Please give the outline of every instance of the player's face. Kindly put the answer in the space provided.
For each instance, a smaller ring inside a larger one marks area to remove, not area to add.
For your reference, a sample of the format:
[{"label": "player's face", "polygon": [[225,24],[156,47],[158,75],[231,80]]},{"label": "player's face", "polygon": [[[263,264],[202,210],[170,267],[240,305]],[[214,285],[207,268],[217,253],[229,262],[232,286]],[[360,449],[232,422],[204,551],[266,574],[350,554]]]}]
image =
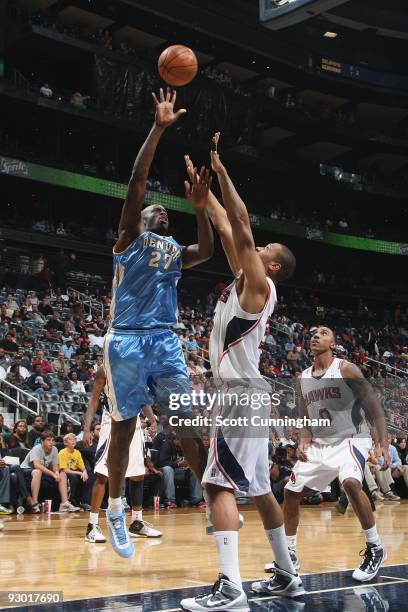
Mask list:
[{"label": "player's face", "polygon": [[164,235],[167,231],[169,226],[169,222],[167,212],[163,206],[157,205],[152,205],[143,210],[143,219],[145,226],[146,230],[151,231],[160,235]]},{"label": "player's face", "polygon": [[335,340],[334,335],[331,329],[327,327],[321,326],[316,329],[311,338],[310,345],[311,351],[313,355],[325,352],[331,349],[332,351],[335,347]]},{"label": "player's face", "polygon": [[272,274],[274,270],[279,271],[281,264],[277,261],[279,252],[281,247],[279,243],[271,243],[263,247],[255,247],[258,253],[265,266],[266,273],[269,275]]}]

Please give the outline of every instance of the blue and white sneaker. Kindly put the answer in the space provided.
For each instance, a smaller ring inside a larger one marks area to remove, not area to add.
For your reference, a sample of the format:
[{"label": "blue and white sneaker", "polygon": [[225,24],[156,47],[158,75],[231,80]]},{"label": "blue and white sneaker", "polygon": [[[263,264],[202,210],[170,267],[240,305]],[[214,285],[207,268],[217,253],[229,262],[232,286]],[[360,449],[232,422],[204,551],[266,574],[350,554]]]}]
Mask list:
[{"label": "blue and white sneaker", "polygon": [[107,509],[106,512],[106,517],[110,542],[115,552],[120,556],[128,559],[134,555],[134,546],[126,527],[126,520],[124,511],[112,512]]}]

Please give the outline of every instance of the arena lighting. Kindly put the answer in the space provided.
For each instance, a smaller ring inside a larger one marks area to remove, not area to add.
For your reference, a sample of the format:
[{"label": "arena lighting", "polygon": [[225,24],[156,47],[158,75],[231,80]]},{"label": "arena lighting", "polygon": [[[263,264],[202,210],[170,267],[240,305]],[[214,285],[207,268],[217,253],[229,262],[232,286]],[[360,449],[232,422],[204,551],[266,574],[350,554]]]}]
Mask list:
[{"label": "arena lighting", "polygon": [[327,31],[323,34],[324,37],[329,38],[335,38],[339,35],[335,32]]}]

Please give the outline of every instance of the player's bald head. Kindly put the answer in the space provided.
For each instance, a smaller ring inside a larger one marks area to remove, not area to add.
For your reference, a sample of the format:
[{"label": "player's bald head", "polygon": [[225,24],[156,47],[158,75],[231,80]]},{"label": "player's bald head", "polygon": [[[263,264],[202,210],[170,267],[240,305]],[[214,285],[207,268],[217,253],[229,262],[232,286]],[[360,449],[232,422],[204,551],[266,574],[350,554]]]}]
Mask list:
[{"label": "player's bald head", "polygon": [[164,235],[167,231],[169,226],[169,222],[167,213],[166,209],[162,206],[158,204],[149,205],[142,209],[141,214],[141,219],[143,223],[146,230],[154,232],[160,235]]},{"label": "player's bald head", "polygon": [[257,247],[258,252],[265,265],[267,274],[271,277],[274,282],[280,282],[289,279],[294,273],[296,266],[296,258],[290,249],[284,245],[279,243],[271,243],[263,247]]}]

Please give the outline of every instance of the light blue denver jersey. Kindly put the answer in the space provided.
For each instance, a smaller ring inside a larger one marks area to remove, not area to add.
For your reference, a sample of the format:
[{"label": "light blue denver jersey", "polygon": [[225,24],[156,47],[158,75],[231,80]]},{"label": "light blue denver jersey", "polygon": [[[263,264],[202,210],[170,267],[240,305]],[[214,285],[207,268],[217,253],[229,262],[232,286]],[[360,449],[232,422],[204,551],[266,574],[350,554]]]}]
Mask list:
[{"label": "light blue denver jersey", "polygon": [[182,248],[172,237],[159,235],[147,230],[139,236],[122,254],[114,254],[113,260],[114,274],[112,287],[111,318],[113,328],[131,330],[146,329],[171,326],[177,322],[177,294],[176,287],[181,274],[181,256]]}]

